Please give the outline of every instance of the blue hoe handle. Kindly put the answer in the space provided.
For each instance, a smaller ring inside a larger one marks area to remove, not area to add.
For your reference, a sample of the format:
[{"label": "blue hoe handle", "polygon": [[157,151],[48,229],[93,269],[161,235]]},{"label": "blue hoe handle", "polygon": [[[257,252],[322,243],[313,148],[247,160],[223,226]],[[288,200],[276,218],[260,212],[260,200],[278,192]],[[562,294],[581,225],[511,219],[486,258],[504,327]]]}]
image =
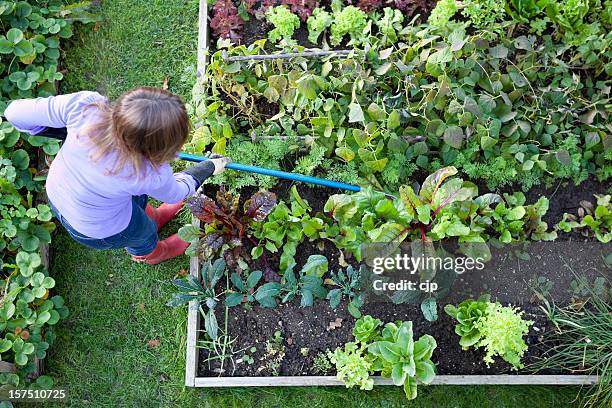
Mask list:
[{"label": "blue hoe handle", "polygon": [[[231,162],[225,167],[234,170],[242,171],[270,176],[278,178],[308,183],[327,187],[357,192],[361,191],[361,187],[355,185],[309,176],[260,167]],[[209,159],[203,156],[195,155],[181,152],[177,155],[180,159],[193,162],[200,162]]]}]

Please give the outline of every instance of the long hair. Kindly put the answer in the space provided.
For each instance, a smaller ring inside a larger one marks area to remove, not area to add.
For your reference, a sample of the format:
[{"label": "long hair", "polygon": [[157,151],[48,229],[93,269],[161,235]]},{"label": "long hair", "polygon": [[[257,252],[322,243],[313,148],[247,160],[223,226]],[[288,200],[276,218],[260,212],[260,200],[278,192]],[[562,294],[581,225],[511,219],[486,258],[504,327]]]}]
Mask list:
[{"label": "long hair", "polygon": [[142,87],[130,91],[119,97],[113,104],[105,103],[97,103],[93,104],[98,110],[99,119],[86,130],[94,147],[93,161],[98,161],[104,157],[115,153],[116,159],[112,168],[106,170],[111,174],[117,174],[128,166],[132,167],[134,174],[140,177],[145,175],[149,163],[154,170],[160,166],[173,160],[187,139],[190,131],[190,121],[183,102],[179,97],[165,90],[149,87]]}]

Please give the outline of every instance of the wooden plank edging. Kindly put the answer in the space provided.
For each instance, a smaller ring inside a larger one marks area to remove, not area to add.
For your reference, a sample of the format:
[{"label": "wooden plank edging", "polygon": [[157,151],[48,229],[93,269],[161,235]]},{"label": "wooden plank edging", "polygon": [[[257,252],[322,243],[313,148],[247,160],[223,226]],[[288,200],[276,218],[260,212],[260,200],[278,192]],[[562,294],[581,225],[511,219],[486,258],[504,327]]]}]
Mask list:
[{"label": "wooden plank edging", "polygon": [[[597,376],[579,375],[511,375],[437,375],[431,385],[591,385],[597,382]],[[194,387],[250,387],[289,386],[345,386],[342,381],[332,376],[280,376],[276,377],[195,377]],[[393,385],[392,380],[378,376],[373,377],[375,385]]]},{"label": "wooden plank edging", "polygon": [[[188,307],[187,332],[186,358],[185,386],[195,386],[198,367],[198,351],[197,346],[198,328],[200,324],[200,319],[199,306],[197,301],[190,301]],[[190,258],[190,275],[199,280],[200,266],[197,256]],[[192,225],[199,227],[200,223],[199,219],[192,217]]]},{"label": "wooden plank edging", "polygon": [[204,75],[207,61],[208,41],[208,5],[207,0],[200,0],[199,5],[198,28],[197,57],[197,77],[199,78]]}]

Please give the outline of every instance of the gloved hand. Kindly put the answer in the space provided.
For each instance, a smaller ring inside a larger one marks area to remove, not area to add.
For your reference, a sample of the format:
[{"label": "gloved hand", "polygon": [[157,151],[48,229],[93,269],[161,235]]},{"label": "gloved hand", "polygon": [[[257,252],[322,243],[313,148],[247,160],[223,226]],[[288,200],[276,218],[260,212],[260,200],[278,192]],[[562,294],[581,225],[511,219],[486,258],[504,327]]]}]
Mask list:
[{"label": "gloved hand", "polygon": [[197,182],[197,189],[208,177],[222,173],[225,169],[226,165],[232,161],[229,158],[219,155],[208,153],[204,156],[210,158],[184,170],[182,172],[192,176]]},{"label": "gloved hand", "polygon": [[225,171],[225,168],[227,164],[231,163],[231,159],[228,157],[218,154],[214,154],[210,152],[208,152],[204,155],[210,159],[207,161],[213,162],[215,166],[215,171],[214,169],[213,175],[217,175]]}]

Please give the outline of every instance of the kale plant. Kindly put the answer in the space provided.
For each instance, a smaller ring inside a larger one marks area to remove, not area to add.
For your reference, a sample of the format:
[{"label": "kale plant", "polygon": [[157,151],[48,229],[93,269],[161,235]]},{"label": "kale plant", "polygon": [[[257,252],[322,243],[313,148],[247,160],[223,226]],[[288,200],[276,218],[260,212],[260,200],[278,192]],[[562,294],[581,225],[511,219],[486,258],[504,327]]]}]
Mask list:
[{"label": "kale plant", "polygon": [[336,272],[332,272],[330,278],[332,283],[339,287],[329,291],[327,298],[329,300],[331,308],[336,309],[340,303],[343,297],[347,298],[349,302],[347,308],[349,312],[353,317],[357,318],[361,317],[360,307],[364,305],[364,294],[356,294],[361,288],[361,277],[364,271],[364,267],[362,266],[356,271],[350,264],[344,272],[341,268]]},{"label": "kale plant", "polygon": [[201,273],[201,281],[190,275],[184,278],[173,280],[172,284],[176,287],[177,291],[166,304],[169,306],[175,307],[187,304],[191,301],[196,301],[199,305],[199,309],[204,319],[204,324],[205,330],[208,335],[213,341],[217,339],[219,326],[214,311],[217,304],[222,293],[217,293],[216,288],[217,284],[225,273],[226,267],[226,262],[222,259],[216,259],[213,264],[209,259],[202,264]]}]

